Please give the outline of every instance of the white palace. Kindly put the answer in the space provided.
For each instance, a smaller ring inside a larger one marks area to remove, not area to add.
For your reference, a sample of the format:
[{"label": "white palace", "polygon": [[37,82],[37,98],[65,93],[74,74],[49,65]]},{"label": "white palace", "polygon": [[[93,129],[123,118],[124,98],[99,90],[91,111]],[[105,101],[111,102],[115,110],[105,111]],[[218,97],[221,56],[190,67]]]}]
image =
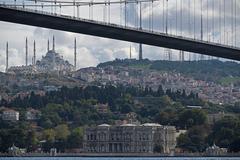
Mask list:
[{"label": "white palace", "polygon": [[153,123],[147,123],[141,125],[129,124],[125,124],[117,126],[112,126],[107,124],[103,124],[95,127],[90,127],[85,129],[84,140],[84,151],[87,153],[155,153],[153,152],[170,153],[175,148],[176,144],[176,128],[173,126],[163,126],[159,124]]}]

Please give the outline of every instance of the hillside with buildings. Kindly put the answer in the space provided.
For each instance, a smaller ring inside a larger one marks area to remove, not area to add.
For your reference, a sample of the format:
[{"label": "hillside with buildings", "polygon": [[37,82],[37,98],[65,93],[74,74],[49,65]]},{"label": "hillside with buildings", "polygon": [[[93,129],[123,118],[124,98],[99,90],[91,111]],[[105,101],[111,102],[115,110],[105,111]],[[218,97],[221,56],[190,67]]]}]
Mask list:
[{"label": "hillside with buildings", "polygon": [[[83,68],[76,71],[67,72],[63,74],[56,70],[50,72],[20,73],[16,74],[8,73],[1,73],[0,84],[0,133],[1,141],[0,152],[6,152],[13,144],[30,152],[48,152],[53,147],[62,152],[78,152],[87,154],[98,153],[154,153],[169,154],[173,151],[177,153],[188,152],[211,152],[213,148],[222,151],[236,152],[240,150],[235,143],[238,139],[239,121],[240,106],[239,102],[240,92],[237,85],[222,84],[208,80],[198,79],[190,74],[184,73],[178,68],[172,71],[168,70],[178,62],[153,61],[145,60],[141,61],[131,60],[116,60],[111,62],[103,63],[96,67]],[[42,66],[52,67],[52,56],[58,56],[55,52],[49,51],[45,57],[37,63]],[[223,68],[228,68],[228,63],[209,61],[208,63],[221,63]],[[67,66],[70,65],[59,57],[55,64],[63,63]],[[231,72],[230,68],[220,72],[225,72],[227,78]],[[130,142],[138,147],[129,149]],[[163,67],[159,69],[156,64],[161,62]],[[201,70],[201,62],[197,69]],[[193,139],[199,138],[198,143]],[[225,135],[227,131],[232,133]],[[145,135],[152,133],[150,137]],[[102,133],[100,138],[98,132]],[[143,143],[148,140],[148,144]],[[234,76],[238,75],[237,71]]]}]

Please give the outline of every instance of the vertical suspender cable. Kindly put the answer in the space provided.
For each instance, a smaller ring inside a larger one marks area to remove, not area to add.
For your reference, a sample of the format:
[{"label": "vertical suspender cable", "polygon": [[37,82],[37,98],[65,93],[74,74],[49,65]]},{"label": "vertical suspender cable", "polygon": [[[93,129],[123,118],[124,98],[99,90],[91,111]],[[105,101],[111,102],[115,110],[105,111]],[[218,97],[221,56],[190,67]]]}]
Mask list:
[{"label": "vertical suspender cable", "polygon": [[134,14],[133,12],[134,16],[134,27],[138,26],[137,25],[137,13],[136,15],[137,6],[135,5],[138,5],[134,3],[133,5],[134,7]]},{"label": "vertical suspender cable", "polygon": [[180,24],[181,32],[181,37],[182,35],[182,31],[183,33],[182,28],[183,30],[182,22],[183,24],[182,20],[183,21],[182,17],[183,19],[182,6],[183,8],[182,0],[180,0],[180,4],[181,2],[180,7],[181,12],[180,15]]},{"label": "vertical suspender cable", "polygon": [[[73,2],[73,15],[75,18],[75,0]],[[55,0],[55,4],[56,2],[56,0]]]},{"label": "vertical suspender cable", "polygon": [[151,20],[151,14],[150,13],[151,1],[149,1],[148,4],[148,14],[149,12],[148,21],[148,26],[149,32],[151,29],[150,30],[151,26],[150,28]]},{"label": "vertical suspender cable", "polygon": [[[204,0],[200,0],[201,2],[201,34],[200,32],[201,36],[200,34],[201,38],[201,41],[203,41],[203,2],[202,1]],[[201,53],[200,59],[203,60],[204,57]]]},{"label": "vertical suspender cable", "polygon": [[219,41],[220,39],[220,45],[222,42],[222,31],[221,33],[222,29],[222,0],[220,0],[219,3],[219,33],[220,37]]},{"label": "vertical suspender cable", "polygon": [[188,0],[188,11],[189,9],[188,14],[188,24],[189,34],[189,38],[191,34],[191,30],[190,17],[191,8],[190,5],[190,0]]},{"label": "vertical suspender cable", "polygon": [[224,1],[224,45],[226,42],[226,38],[225,40],[226,33],[225,35],[226,29],[225,31],[226,27],[225,29],[226,26],[226,21],[225,20],[226,16],[226,12],[225,14],[226,10],[226,4],[225,0]]},{"label": "vertical suspender cable", "polygon": [[152,12],[152,20],[151,23],[152,21],[151,27],[152,25],[152,32],[153,30],[153,15],[154,17],[153,13],[154,15],[153,8],[153,0],[152,0],[152,4],[151,8]]},{"label": "vertical suspender cable", "polygon": [[234,8],[235,12],[235,17],[234,15],[235,23],[235,29],[234,33],[235,39],[235,48],[237,45],[237,41],[236,36],[237,38],[237,31],[236,33],[237,27],[237,0],[235,0],[235,10]]},{"label": "vertical suspender cable", "polygon": [[207,0],[207,4],[206,8],[207,12],[207,16],[206,29],[207,35],[206,38],[208,42],[209,40],[208,38],[209,34],[209,22],[208,24],[209,18],[209,12],[208,14],[209,7],[209,3],[208,5],[209,1]]},{"label": "vertical suspender cable", "polygon": [[89,21],[91,19],[90,12],[90,2],[88,6],[89,8],[88,7],[89,10],[89,14],[88,12],[89,16]]},{"label": "vertical suspender cable", "polygon": [[166,34],[168,34],[168,0],[166,0]]},{"label": "vertical suspender cable", "polygon": [[231,43],[233,47],[234,44],[234,35],[233,37],[234,31],[234,23],[233,25],[234,15],[233,4],[233,0],[231,0],[231,31],[232,39],[231,37],[232,41],[231,39],[232,43]]},{"label": "vertical suspender cable", "polygon": [[176,0],[176,29],[175,27],[176,31],[176,35],[178,35],[178,0]]},{"label": "vertical suspender cable", "polygon": [[111,10],[110,5],[110,0],[108,2],[108,22],[109,24],[111,19],[110,18],[110,8]]},{"label": "vertical suspender cable", "polygon": [[126,16],[127,18],[126,11],[126,0],[125,0],[124,5],[124,13],[125,19],[124,17],[125,21],[125,28],[127,24],[127,21],[126,23],[127,19]]},{"label": "vertical suspender cable", "polygon": [[201,35],[201,40],[203,40],[203,12],[202,14],[203,10],[203,5],[202,0],[201,1],[201,23],[200,21],[201,25],[201,30],[200,37]]},{"label": "vertical suspender cable", "polygon": [[214,0],[212,0],[212,38],[214,43],[215,36],[214,32],[215,34],[215,23],[214,25],[215,21],[215,16],[214,18],[215,14],[214,16],[215,9],[215,5]]},{"label": "vertical suspender cable", "polygon": [[196,0],[194,0],[194,18],[193,16],[194,20],[193,18],[194,22],[194,40],[196,38],[196,34],[195,36],[196,32],[195,27],[195,23],[196,9]]},{"label": "vertical suspender cable", "polygon": [[164,2],[166,0],[163,0],[163,21],[162,19],[163,28],[163,32],[164,34],[165,26],[165,14],[164,7],[165,3]]},{"label": "vertical suspender cable", "polygon": [[94,18],[94,9],[93,0],[91,1],[92,5],[91,4],[92,9],[91,7],[92,13],[91,12],[92,15],[92,21]]},{"label": "vertical suspender cable", "polygon": [[106,24],[107,22],[106,15],[107,1],[105,0],[103,6],[103,20]]}]

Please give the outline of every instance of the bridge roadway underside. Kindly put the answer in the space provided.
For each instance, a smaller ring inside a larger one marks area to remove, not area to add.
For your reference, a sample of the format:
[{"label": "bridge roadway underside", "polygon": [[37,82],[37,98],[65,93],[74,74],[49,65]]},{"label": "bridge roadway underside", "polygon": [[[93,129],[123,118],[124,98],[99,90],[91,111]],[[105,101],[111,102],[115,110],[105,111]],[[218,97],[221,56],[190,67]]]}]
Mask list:
[{"label": "bridge roadway underside", "polygon": [[53,29],[72,32],[90,35],[108,38],[119,40],[127,41],[149,45],[168,48],[180,50],[202,54],[207,55],[225,58],[236,60],[240,60],[240,49],[224,46],[217,44],[204,42],[191,39],[187,39],[179,37],[170,36],[165,34],[155,33],[150,32],[146,31],[142,31],[129,28],[123,28],[116,25],[109,25],[101,23],[97,23],[93,21],[89,21],[78,19],[78,20],[67,17],[44,14],[22,10],[18,10],[1,6],[0,7],[0,21],[3,21],[15,23],[40,27]]}]

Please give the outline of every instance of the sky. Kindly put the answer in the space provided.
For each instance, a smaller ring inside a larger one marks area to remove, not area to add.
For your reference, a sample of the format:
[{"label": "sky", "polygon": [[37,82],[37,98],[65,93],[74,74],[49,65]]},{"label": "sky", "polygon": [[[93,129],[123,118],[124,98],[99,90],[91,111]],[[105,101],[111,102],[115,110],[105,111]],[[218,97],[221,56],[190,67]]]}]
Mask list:
[{"label": "sky", "polygon": [[[85,67],[94,66],[102,62],[113,60],[117,58],[129,58],[130,46],[133,58],[138,58],[138,44],[86,35],[67,32],[29,26],[4,22],[0,22],[0,71],[5,71],[6,57],[6,42],[9,42],[9,66],[20,66],[25,64],[25,39],[28,38],[29,65],[33,55],[33,41],[36,40],[37,60],[40,60],[42,56],[46,54],[47,50],[47,40],[49,39],[52,46],[52,36],[55,35],[56,47],[56,51],[60,53],[64,58],[73,64],[74,50],[74,38],[77,37],[77,68],[81,68]],[[166,24],[166,17],[168,17],[167,25],[169,34],[175,34],[182,36],[193,38],[200,38],[201,0],[168,0],[168,8],[166,0],[159,0],[152,3],[142,3],[142,21],[144,29],[165,32]],[[210,40],[217,43],[221,42],[226,44],[240,46],[240,33],[236,32],[240,29],[240,17],[235,15],[235,5],[236,7],[236,15],[240,15],[240,0],[234,0],[221,0],[202,0],[203,6],[203,24],[204,40]],[[79,12],[81,18],[92,18],[99,21],[108,20],[108,15],[110,14],[110,22],[116,24],[125,25],[124,5],[115,4],[110,6],[110,12],[108,6],[103,5],[90,7],[80,7]],[[162,48],[143,45],[143,57],[152,60],[167,59],[167,50]],[[139,27],[139,19],[140,15],[139,8],[140,5],[127,4],[126,11],[127,26]],[[58,8],[44,8],[44,10],[69,15],[73,15],[77,15],[77,9],[72,7],[66,7]],[[172,51],[172,59],[177,61],[179,51]],[[14,0],[0,0],[0,3],[14,3]],[[195,55],[186,53],[184,58],[189,59]],[[22,4],[23,0],[17,0],[17,4]],[[224,25],[224,9],[225,11],[225,28]],[[29,2],[25,0],[25,4],[29,4]],[[97,1],[103,2],[103,0],[93,0]],[[70,0],[61,0],[64,1],[72,1]],[[163,10],[163,2],[164,4],[164,13]],[[235,27],[235,19],[236,21],[236,30]],[[40,10],[42,8],[34,8]],[[181,21],[182,14],[182,23]]]}]

